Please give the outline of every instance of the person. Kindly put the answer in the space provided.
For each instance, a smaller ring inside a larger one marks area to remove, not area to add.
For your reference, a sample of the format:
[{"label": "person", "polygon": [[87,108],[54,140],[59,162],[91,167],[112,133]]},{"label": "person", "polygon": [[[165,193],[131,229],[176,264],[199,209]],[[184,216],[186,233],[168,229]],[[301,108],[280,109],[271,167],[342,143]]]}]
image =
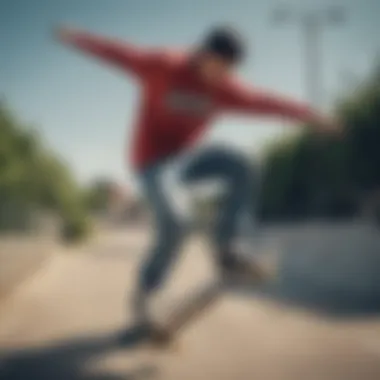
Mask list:
[{"label": "person", "polygon": [[100,59],[132,76],[140,86],[141,98],[138,117],[132,144],[132,162],[156,222],[156,238],[140,273],[134,304],[136,319],[143,325],[149,324],[151,317],[147,311],[150,298],[162,284],[186,236],[186,228],[176,213],[170,191],[165,185],[164,172],[185,153],[194,149],[194,154],[181,171],[181,179],[186,185],[215,178],[226,182],[227,193],[216,222],[213,245],[218,265],[223,274],[247,271],[248,265],[235,254],[232,242],[237,233],[239,219],[244,211],[250,207],[254,193],[257,189],[257,179],[245,159],[239,153],[221,146],[214,146],[199,150],[195,149],[211,122],[221,115],[231,113],[259,116],[275,116],[289,119],[296,122],[307,123],[323,131],[334,131],[335,125],[305,104],[253,88],[238,79],[235,70],[246,56],[245,44],[241,35],[230,26],[216,26],[195,46],[183,52],[160,48],[146,48],[69,28],[58,28],[57,35],[60,41]]}]

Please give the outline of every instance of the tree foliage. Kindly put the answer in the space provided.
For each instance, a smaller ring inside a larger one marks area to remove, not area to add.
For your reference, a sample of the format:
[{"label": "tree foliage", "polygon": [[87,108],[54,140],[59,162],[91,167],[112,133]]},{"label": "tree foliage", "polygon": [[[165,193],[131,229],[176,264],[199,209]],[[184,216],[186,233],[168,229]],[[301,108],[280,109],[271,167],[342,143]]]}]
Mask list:
[{"label": "tree foliage", "polygon": [[86,191],[86,200],[87,206],[91,211],[96,212],[105,212],[109,206],[109,202],[113,194],[113,191],[115,186],[113,182],[107,179],[100,178],[96,180],[90,185]]},{"label": "tree foliage", "polygon": [[380,188],[380,70],[375,70],[357,89],[347,96],[340,100],[336,108],[336,114],[338,119],[344,127],[343,137],[339,139],[329,136],[315,136],[307,125],[300,134],[289,141],[281,141],[269,149],[265,162],[264,180],[262,194],[262,206],[261,213],[264,218],[303,218],[309,216],[343,216],[352,215],[358,212],[362,199]]},{"label": "tree foliage", "polygon": [[67,229],[70,225],[74,226],[84,234],[87,229],[78,227],[80,224],[87,225],[85,209],[81,190],[68,169],[55,155],[46,148],[38,134],[33,129],[17,120],[14,115],[4,104],[0,104],[0,229],[27,228],[27,222],[35,210],[48,210],[53,211],[60,216],[63,223],[63,229]]}]

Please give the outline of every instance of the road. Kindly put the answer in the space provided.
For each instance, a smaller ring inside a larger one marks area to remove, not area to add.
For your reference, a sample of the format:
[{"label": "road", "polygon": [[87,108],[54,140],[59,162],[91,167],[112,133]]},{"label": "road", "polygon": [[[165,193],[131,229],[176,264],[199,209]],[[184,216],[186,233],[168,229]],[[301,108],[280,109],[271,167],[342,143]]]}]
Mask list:
[{"label": "road", "polygon": [[[224,297],[216,306],[186,330],[180,337],[178,351],[158,352],[142,345],[118,346],[113,338],[116,332],[131,321],[128,299],[132,291],[137,268],[149,243],[148,232],[141,230],[119,231],[98,240],[78,252],[62,255],[58,254],[32,279],[0,305],[0,379],[5,380],[43,380],[47,379],[70,380],[140,380],[151,379],[174,380],[252,379],[265,380],[375,380],[380,378],[380,283],[379,233],[362,227],[325,227],[311,226],[293,230],[269,229],[264,236],[281,255],[279,276],[276,284],[259,292],[248,292]],[[200,239],[193,239],[187,247],[161,297],[163,305],[175,297],[185,296],[195,287],[213,276],[207,248]]]}]

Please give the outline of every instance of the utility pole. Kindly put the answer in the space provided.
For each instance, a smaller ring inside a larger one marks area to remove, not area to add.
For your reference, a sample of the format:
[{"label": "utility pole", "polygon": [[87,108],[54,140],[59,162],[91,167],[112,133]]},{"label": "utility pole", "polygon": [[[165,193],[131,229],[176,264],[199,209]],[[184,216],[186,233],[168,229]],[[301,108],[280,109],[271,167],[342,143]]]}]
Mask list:
[{"label": "utility pole", "polygon": [[[326,6],[322,8],[302,8],[289,5],[282,5],[274,10],[272,14],[272,19],[275,24],[279,26],[294,24],[300,28],[302,35],[302,43],[301,47],[303,56],[305,96],[314,108],[318,110],[322,109],[324,105],[323,63],[322,48],[322,33],[326,27],[343,24],[345,20],[345,13],[343,8],[338,6]],[[309,210],[310,215],[317,215],[322,213],[326,205],[326,192],[322,185],[317,190]],[[322,169],[319,160],[315,160],[313,167],[317,174]],[[314,143],[318,146],[317,138]]]},{"label": "utility pole", "polygon": [[323,106],[323,64],[321,34],[325,27],[342,24],[345,20],[345,13],[343,8],[335,6],[326,7],[323,9],[305,9],[292,8],[292,6],[282,5],[274,10],[272,14],[272,19],[276,25],[283,26],[281,25],[296,24],[301,28],[303,40],[304,73],[305,95],[314,107],[319,108]]}]

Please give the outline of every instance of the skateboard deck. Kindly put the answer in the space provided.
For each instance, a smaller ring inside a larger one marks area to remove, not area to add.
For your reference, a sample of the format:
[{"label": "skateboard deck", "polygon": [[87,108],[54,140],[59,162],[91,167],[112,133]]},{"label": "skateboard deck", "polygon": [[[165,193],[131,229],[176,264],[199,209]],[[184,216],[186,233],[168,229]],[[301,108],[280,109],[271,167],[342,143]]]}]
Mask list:
[{"label": "skateboard deck", "polygon": [[[234,287],[239,287],[239,279],[227,279],[215,281],[203,287],[193,295],[184,299],[182,302],[178,303],[168,315],[164,323],[157,324],[153,326],[148,339],[156,348],[164,348],[172,345],[177,335],[191,322],[198,317],[210,307],[225,293],[231,290],[233,291]],[[254,286],[262,284],[273,278],[273,273],[268,273],[266,275],[249,279],[245,278],[240,279],[240,285],[249,284]]]},{"label": "skateboard deck", "polygon": [[203,313],[217,301],[223,290],[223,285],[219,282],[215,282],[204,287],[191,296],[186,298],[174,307],[174,309],[169,312],[167,317],[164,322],[153,326],[152,329],[149,340],[157,347],[161,347],[170,346],[178,333],[192,321]]}]

